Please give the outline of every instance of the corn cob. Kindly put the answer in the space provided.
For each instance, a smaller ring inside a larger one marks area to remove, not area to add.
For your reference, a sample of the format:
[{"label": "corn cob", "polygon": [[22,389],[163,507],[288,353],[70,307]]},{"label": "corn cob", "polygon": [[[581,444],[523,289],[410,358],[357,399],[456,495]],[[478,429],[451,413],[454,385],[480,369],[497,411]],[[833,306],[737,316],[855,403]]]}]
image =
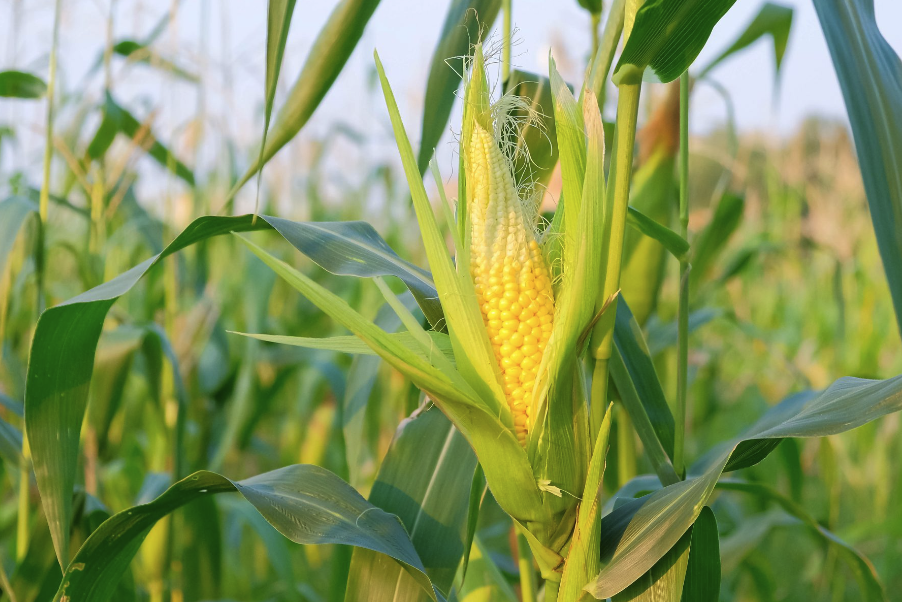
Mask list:
[{"label": "corn cob", "polygon": [[513,418],[516,436],[523,445],[532,426],[531,407],[533,389],[544,350],[551,334],[554,310],[553,292],[548,268],[514,184],[510,166],[491,133],[475,123],[468,149],[467,176],[471,230],[470,265],[478,300],[503,381],[503,387]]}]

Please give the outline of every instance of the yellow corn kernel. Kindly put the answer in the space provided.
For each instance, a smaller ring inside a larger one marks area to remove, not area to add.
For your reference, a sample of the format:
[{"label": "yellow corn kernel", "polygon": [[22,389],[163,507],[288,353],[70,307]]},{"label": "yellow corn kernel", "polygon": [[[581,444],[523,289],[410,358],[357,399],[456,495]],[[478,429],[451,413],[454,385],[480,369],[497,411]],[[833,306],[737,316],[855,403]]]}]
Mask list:
[{"label": "yellow corn kernel", "polygon": [[471,274],[475,282],[481,283],[479,302],[501,372],[508,404],[514,416],[515,434],[523,445],[532,426],[530,411],[533,388],[553,321],[554,305],[550,275],[543,255],[535,239],[531,224],[527,223],[521,201],[514,186],[510,166],[491,134],[476,123],[468,146],[467,178],[471,232]]}]

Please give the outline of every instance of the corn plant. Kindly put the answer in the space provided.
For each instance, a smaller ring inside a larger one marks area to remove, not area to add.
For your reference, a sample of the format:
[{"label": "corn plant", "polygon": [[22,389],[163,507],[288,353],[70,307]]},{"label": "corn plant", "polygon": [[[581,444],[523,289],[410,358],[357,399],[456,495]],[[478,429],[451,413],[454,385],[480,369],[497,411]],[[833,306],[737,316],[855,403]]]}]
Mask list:
[{"label": "corn plant", "polygon": [[[232,590],[249,599],[442,600],[714,600],[733,594],[730,544],[750,531],[798,525],[828,550],[830,566],[846,565],[856,580],[854,599],[890,600],[870,560],[832,531],[842,454],[825,438],[818,449],[831,510],[827,521],[753,471],[774,472],[763,461],[779,449],[790,471],[803,462],[795,439],[839,434],[902,409],[902,376],[883,380],[843,377],[824,389],[799,391],[744,424],[741,435],[693,441],[690,334],[719,314],[707,306],[749,263],[747,250],[723,268],[724,247],[740,228],[744,201],[720,178],[712,220],[695,238],[689,236],[690,178],[688,111],[692,87],[732,54],[769,35],[779,70],[793,13],[768,2],[733,45],[699,70],[689,68],[733,0],[614,0],[601,33],[602,2],[579,2],[589,13],[594,42],[585,81],[572,92],[550,57],[547,77],[511,70],[511,2],[452,0],[431,65],[419,150],[410,141],[387,74],[401,67],[374,62],[418,230],[427,268],[408,260],[403,224],[382,236],[364,221],[296,221],[269,214],[199,217],[165,246],[149,235],[153,256],[99,285],[108,249],[144,253],[128,236],[130,215],[164,229],[139,208],[129,187],[104,178],[107,153],[120,133],[201,197],[204,192],[191,169],[113,97],[106,78],[98,128],[71,163],[60,190],[66,198],[80,182],[87,210],[49,193],[57,42],[54,36],[48,81],[13,69],[0,73],[3,96],[49,100],[42,187],[0,202],[0,277],[15,262],[23,276],[0,284],[1,376],[23,372],[22,392],[0,398],[0,465],[16,482],[15,537],[4,537],[0,557],[0,600],[137,600],[135,580],[151,600],[206,600]],[[892,221],[893,181],[887,174],[894,155],[892,111],[870,119],[851,90],[861,64],[870,75],[866,106],[899,106],[897,57],[883,44],[867,0],[850,4],[816,3],[846,93],[886,274],[895,288]],[[256,175],[260,204],[263,166],[305,126],[359,41],[378,1],[343,0],[330,16],[286,101],[272,121],[276,90],[295,2],[271,0],[268,7],[263,131],[243,176],[231,178],[225,206]],[[87,246],[81,294],[41,311],[51,293],[45,253],[62,247],[49,202],[81,215]],[[456,89],[462,85],[456,199],[449,198],[434,149],[450,117]],[[145,41],[109,40],[100,65],[117,56],[197,79],[152,48],[159,29]],[[673,82],[669,96],[637,135],[643,81]],[[501,90],[493,93],[483,39],[501,13]],[[755,514],[716,505],[717,492],[732,492],[781,509],[782,514]],[[563,182],[556,209],[542,213],[539,199],[557,165]],[[222,315],[210,315],[215,304],[202,293],[212,269],[221,269]],[[272,231],[319,267],[312,274],[270,243]],[[610,82],[617,88],[615,123],[607,138],[602,113]],[[313,174],[307,190],[314,220],[328,216]],[[189,286],[176,259],[193,246],[197,273]],[[669,268],[675,275],[674,315],[663,314]],[[148,298],[124,310],[112,306],[134,288]],[[33,247],[14,246],[17,232],[34,221]],[[295,557],[270,527],[292,542],[320,546]],[[254,440],[254,432],[275,424],[278,444]],[[27,372],[5,345],[19,349],[29,339]],[[865,30],[862,46],[844,50],[848,31]],[[255,547],[221,551],[253,531]],[[123,206],[123,222],[102,218],[114,201]],[[212,260],[205,245],[218,235],[224,252]],[[354,355],[351,363],[293,352]],[[438,192],[431,200],[422,177],[427,170]],[[29,499],[32,469],[41,503]],[[740,525],[722,536],[724,516]],[[190,299],[195,308],[179,316],[179,303]],[[144,376],[138,387],[126,377],[131,370]],[[359,219],[351,203],[337,214]],[[243,480],[218,473],[259,472]],[[148,474],[135,481],[136,457]],[[306,300],[288,304],[288,288]],[[234,461],[255,449],[249,466]],[[7,336],[7,297],[14,316]],[[15,541],[14,563],[3,557]]]}]

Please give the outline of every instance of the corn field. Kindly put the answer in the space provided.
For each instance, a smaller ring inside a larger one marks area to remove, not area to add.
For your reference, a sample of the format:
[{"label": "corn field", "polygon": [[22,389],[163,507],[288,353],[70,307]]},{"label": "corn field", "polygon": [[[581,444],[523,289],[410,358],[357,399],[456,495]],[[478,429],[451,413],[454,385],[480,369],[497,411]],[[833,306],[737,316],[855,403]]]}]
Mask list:
[{"label": "corn field", "polygon": [[[701,135],[689,128],[699,90],[716,91],[731,108],[731,92],[716,79],[746,48],[768,46],[777,88],[795,17],[795,9],[768,0],[720,54],[701,53],[736,0],[562,0],[592,47],[582,58],[535,47],[542,70],[519,69],[515,0],[444,0],[428,7],[445,15],[425,73],[373,46],[365,32],[393,0],[334,0],[304,56],[294,56],[288,33],[313,10],[292,0],[253,4],[266,29],[247,43],[265,59],[251,78],[209,59],[211,15],[238,7],[201,0],[200,47],[177,44],[187,1],[148,9],[136,0],[93,2],[105,26],[77,33],[96,58],[83,79],[68,77],[63,28],[78,27],[73,0],[54,0],[31,43],[40,59],[15,65],[26,2],[9,2],[12,61],[0,71],[0,350],[0,602],[561,601],[736,602],[797,600],[891,602],[902,592],[902,432],[902,62],[880,31],[873,0],[811,0],[842,94],[848,122],[810,117],[787,135],[743,132],[730,108],[721,127]],[[368,57],[365,103],[374,127],[363,132],[338,119],[322,120],[356,51]],[[261,97],[249,133],[239,131],[236,99]],[[126,81],[161,81],[152,95],[134,95]]]}]

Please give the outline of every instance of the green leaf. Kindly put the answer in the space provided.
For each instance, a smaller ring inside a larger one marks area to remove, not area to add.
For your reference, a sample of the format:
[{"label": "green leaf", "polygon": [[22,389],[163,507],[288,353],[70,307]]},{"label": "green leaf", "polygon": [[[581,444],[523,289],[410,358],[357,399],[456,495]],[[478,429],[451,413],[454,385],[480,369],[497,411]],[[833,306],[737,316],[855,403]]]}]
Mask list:
[{"label": "green leaf", "polygon": [[465,581],[471,555],[472,547],[474,541],[482,503],[488,490],[483,469],[480,464],[477,463],[471,484],[468,504],[467,527],[464,545],[464,554],[460,570],[460,581]]},{"label": "green leaf", "polygon": [[[623,273],[630,277],[621,279],[621,295],[629,304],[638,323],[644,326],[656,305],[665,272],[666,249],[661,238],[666,237],[671,253],[685,254],[683,238],[673,238],[674,233],[661,231],[659,236],[646,236],[635,226],[624,233],[623,254]],[[631,200],[626,223],[631,224],[637,216],[632,213],[635,208],[662,228],[671,224],[677,206],[675,178],[675,157],[667,145],[660,145],[634,173],[630,196]]]},{"label": "green leaf", "polygon": [[249,240],[238,237],[248,248],[278,275],[325,313],[359,337],[388,363],[434,397],[478,408],[482,406],[467,383],[455,372],[448,374],[399,342],[356,311],[342,298],[285,263],[279,260]]},{"label": "green leaf", "polygon": [[460,602],[518,602],[518,597],[492,559],[488,551],[479,538],[476,538],[466,579],[461,588],[459,598]]},{"label": "green leaf", "polygon": [[674,80],[687,70],[706,43],[715,25],[737,0],[647,0],[637,12],[634,25],[614,72],[613,80],[616,85],[640,83],[646,67],[650,67],[660,81],[666,83]]},{"label": "green leaf", "polygon": [[269,120],[272,115],[272,104],[276,97],[276,85],[279,81],[279,72],[282,67],[282,57],[285,53],[285,45],[288,41],[288,30],[291,26],[291,16],[294,12],[294,6],[297,0],[269,0],[269,4],[266,14],[266,84],[264,88],[266,123],[263,129],[264,147],[266,142],[266,131],[269,127]]},{"label": "green leaf", "polygon": [[693,246],[692,260],[693,278],[696,282],[702,281],[709,271],[714,263],[722,254],[723,249],[742,221],[745,205],[744,197],[727,192],[722,196],[708,225],[699,234]]},{"label": "green leaf", "polygon": [[395,99],[380,60],[376,54],[376,65],[399,152],[411,194],[424,245],[439,296],[442,300],[458,367],[465,380],[475,389],[486,408],[512,428],[513,423],[500,382],[500,370],[495,359],[477,300],[474,285],[469,273],[465,270],[458,274],[452,261],[424,188],[411,146],[401,119]]},{"label": "green leaf", "polygon": [[[647,339],[649,352],[654,357],[666,349],[677,344],[678,332],[677,322],[674,320],[663,324],[659,321],[651,322],[647,325]],[[727,315],[725,311],[719,308],[706,307],[690,312],[688,332],[692,333],[713,320]]]},{"label": "green leaf", "polygon": [[601,531],[601,503],[603,491],[603,480],[613,413],[609,405],[601,423],[586,477],[586,482],[577,516],[576,527],[573,534],[563,573],[559,592],[564,600],[578,599],[583,587],[600,568],[599,546]]},{"label": "green leaf", "polygon": [[635,581],[623,591],[612,597],[612,602],[680,602],[682,596],[690,553],[690,547],[692,536],[691,527],[668,552],[645,574]]},{"label": "green leaf", "polygon": [[[151,48],[149,44],[145,44],[132,40],[124,39],[113,45],[112,49],[115,54],[126,58],[131,62],[140,63],[163,71],[190,82],[199,83],[200,79],[197,75],[178,66],[175,62],[164,57]],[[101,66],[103,59],[103,54],[98,59],[96,67]]]},{"label": "green leaf", "polygon": [[710,507],[706,506],[695,522],[692,531],[689,560],[681,598],[683,602],[718,602],[721,582],[721,570],[719,536],[715,514]]},{"label": "green leaf", "polygon": [[426,314],[434,317],[440,309],[428,274],[398,259],[372,229],[353,223],[345,229],[339,225],[312,225],[308,228],[288,221],[264,216],[254,224],[253,216],[235,217],[204,217],[196,220],[158,255],[147,260],[116,278],[43,313],[38,322],[32,345],[25,397],[27,411],[26,428],[31,446],[39,489],[59,557],[67,558],[68,526],[71,518],[71,493],[75,478],[80,430],[85,410],[97,343],[106,313],[115,301],[133,287],[149,269],[163,258],[192,244],[223,233],[276,228],[298,249],[309,254],[326,269],[356,275],[401,275],[424,301]]},{"label": "green leaf", "polygon": [[791,30],[794,12],[792,7],[779,4],[768,1],[764,3],[757,14],[734,43],[709,63],[701,72],[698,77],[702,78],[715,67],[728,57],[746,48],[765,36],[771,36],[774,46],[775,74],[779,74]]},{"label": "green leaf", "polygon": [[94,137],[89,144],[87,151],[88,159],[98,159],[104,155],[112,144],[116,134],[120,133],[126,136],[134,143],[145,149],[148,154],[163,168],[170,171],[193,187],[195,183],[193,172],[173,155],[168,148],[161,144],[151,131],[148,124],[143,124],[129,112],[116,102],[108,92],[103,107],[103,118]]},{"label": "green leaf", "polygon": [[899,167],[902,163],[902,72],[902,62],[881,34],[876,22],[873,0],[815,0],[814,4],[824,33],[844,96],[873,223],[897,318],[897,324],[902,333],[902,263],[898,260],[902,253],[902,176]]},{"label": "green leaf", "polygon": [[[467,505],[476,459],[466,440],[437,408],[427,406],[401,423],[385,457],[369,497],[370,503],[400,518],[434,586],[443,593],[448,593],[464,551]],[[411,575],[382,554],[358,548],[352,558],[346,600],[420,600],[423,594]]]},{"label": "green leaf", "polygon": [[420,174],[424,173],[436,147],[448,124],[455,96],[465,70],[465,57],[470,54],[472,45],[482,41],[496,19],[501,7],[501,0],[451,0],[438,41],[431,60],[425,95],[420,147],[417,157],[417,164]]},{"label": "green leaf", "polygon": [[[232,333],[263,341],[311,349],[328,350],[357,355],[368,355],[373,356],[378,355],[360,339],[355,336],[339,336],[324,338],[314,338],[279,335],[241,333],[228,331]],[[430,331],[429,336],[436,349],[440,351],[450,360],[454,359],[449,337],[441,333]],[[422,357],[428,357],[416,349],[417,341],[409,332],[400,332],[398,333],[389,333],[389,338],[395,340],[400,344],[413,350]]]},{"label": "green leaf", "polygon": [[78,459],[79,436],[85,411],[97,344],[106,313],[118,297],[128,292],[149,269],[162,258],[200,240],[235,230],[261,229],[271,227],[265,221],[254,227],[251,216],[233,218],[205,217],[195,221],[160,254],[145,261],[115,278],[62,304],[44,311],[38,321],[31,348],[25,395],[26,427],[42,502],[61,566],[68,557],[69,525],[71,521],[71,501]]},{"label": "green leaf", "polygon": [[614,353],[612,357],[611,375],[633,423],[653,464],[658,467],[656,471],[667,479],[672,479],[675,474],[670,459],[673,455],[675,422],[667,402],[640,327],[634,318],[627,303],[622,300],[617,305],[614,332]]},{"label": "green leaf", "polygon": [[[345,392],[342,408],[342,424],[345,446],[345,454],[348,467],[349,483],[355,487],[361,485],[363,480],[361,473],[365,461],[367,413],[367,407],[383,360],[373,353],[373,356],[359,356],[355,357],[347,373]],[[393,333],[401,327],[401,322],[390,306],[384,304],[376,314],[375,324],[385,332]],[[412,296],[407,295],[412,302]],[[367,347],[367,352],[373,352]],[[377,455],[373,451],[372,456]],[[352,337],[358,341],[357,337]]]},{"label": "green leaf", "polygon": [[298,77],[289,93],[288,97],[279,111],[268,135],[261,159],[255,160],[231,191],[231,197],[260,169],[262,163],[267,162],[302,129],[319,105],[337,78],[359,41],[369,20],[379,4],[379,0],[341,0],[331,13],[326,23],[317,36]]},{"label": "green leaf", "polygon": [[677,233],[640,212],[639,210],[629,205],[628,210],[626,223],[633,227],[637,231],[658,242],[677,259],[680,260],[684,258],[689,250],[689,243]]},{"label": "green leaf", "polygon": [[860,593],[866,602],[882,602],[887,600],[886,594],[874,568],[868,558],[825,528],[800,505],[766,484],[731,480],[723,480],[718,483],[717,488],[723,490],[745,492],[776,503],[780,506],[789,514],[797,519],[813,533],[817,535],[833,546],[847,562],[860,586]]},{"label": "green leaf", "polygon": [[[23,225],[29,217],[38,217],[38,206],[31,201],[21,197],[10,197],[0,202],[0,277],[6,272],[8,256],[12,250],[18,234]],[[36,223],[40,229],[40,219],[35,219]]]},{"label": "green leaf", "polygon": [[267,39],[266,62],[266,74],[264,90],[264,126],[260,154],[257,161],[258,170],[262,171],[267,135],[269,130],[274,100],[283,57],[296,0],[269,0],[267,15]]},{"label": "green leaf", "polygon": [[400,258],[368,223],[359,221],[343,222],[297,222],[275,217],[263,218],[276,229],[297,249],[312,259],[320,266],[333,274],[363,277],[392,275],[398,277],[408,286],[430,323],[439,330],[443,324],[443,311],[430,273]]},{"label": "green leaf", "polygon": [[[346,301],[286,264],[274,258],[258,246],[242,238],[244,244],[288,283],[329,316],[343,325],[363,340],[385,361],[406,376],[432,399],[462,432],[476,452],[486,459],[483,465],[495,496],[501,506],[513,516],[534,522],[541,517],[541,496],[526,455],[513,433],[511,427],[489,411],[459,374],[445,374],[370,322],[349,306]],[[455,352],[455,357],[460,363],[460,358]]]},{"label": "green leaf", "polygon": [[151,528],[162,518],[183,505],[211,494],[236,491],[242,494],[272,526],[289,539],[300,544],[338,543],[380,551],[401,563],[421,587],[435,597],[421,561],[403,527],[396,517],[370,504],[351,487],[331,472],[314,465],[294,465],[239,481],[233,481],[215,473],[201,471],[179,481],[152,502],[120,512],[103,523],[86,541],[70,563],[54,601],[77,600],[88,602],[104,602],[110,599],[120,578]]},{"label": "green leaf", "polygon": [[701,462],[693,477],[657,491],[646,498],[630,502],[611,513],[602,523],[602,548],[611,559],[588,589],[599,599],[612,596],[622,591],[657,563],[680,539],[694,522],[712,494],[721,474],[734,452],[742,442],[790,437],[816,437],[844,432],[902,408],[902,375],[892,379],[877,381],[843,377],[819,395],[790,398],[770,411],[744,435],[715,449],[709,457]]},{"label": "green leaf", "polygon": [[27,99],[35,99],[43,97],[46,93],[47,89],[46,83],[40,78],[32,74],[13,70],[0,71],[0,97]]}]

